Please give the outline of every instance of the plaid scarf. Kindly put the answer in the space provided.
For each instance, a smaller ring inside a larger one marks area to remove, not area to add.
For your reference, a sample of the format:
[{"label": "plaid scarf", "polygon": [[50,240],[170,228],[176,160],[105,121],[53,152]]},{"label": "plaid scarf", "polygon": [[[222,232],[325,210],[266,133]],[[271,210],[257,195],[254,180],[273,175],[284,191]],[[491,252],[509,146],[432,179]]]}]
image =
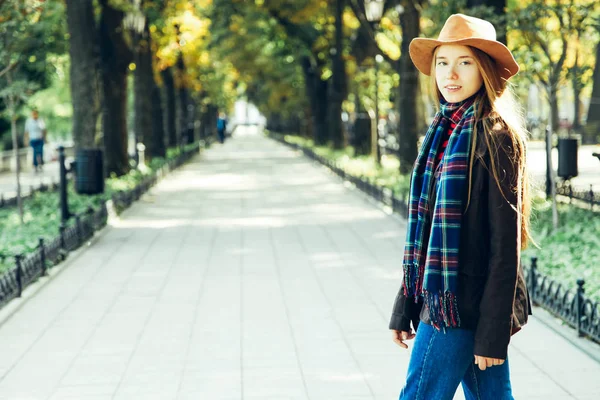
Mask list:
[{"label": "plaid scarf", "polygon": [[[405,295],[417,297],[422,296],[428,308],[431,322],[436,329],[460,326],[456,297],[458,282],[458,261],[463,204],[468,190],[467,174],[474,122],[474,96],[457,103],[448,103],[442,100],[440,110],[436,115],[427,132],[413,169],[409,202],[408,226],[403,265],[404,278],[403,285]],[[450,137],[440,165],[440,176],[436,187],[432,188],[435,173],[434,167],[444,133],[448,131],[450,121],[454,122],[456,126]],[[430,193],[432,189],[436,190],[436,204],[430,204]],[[432,221],[430,209],[434,205]]]}]

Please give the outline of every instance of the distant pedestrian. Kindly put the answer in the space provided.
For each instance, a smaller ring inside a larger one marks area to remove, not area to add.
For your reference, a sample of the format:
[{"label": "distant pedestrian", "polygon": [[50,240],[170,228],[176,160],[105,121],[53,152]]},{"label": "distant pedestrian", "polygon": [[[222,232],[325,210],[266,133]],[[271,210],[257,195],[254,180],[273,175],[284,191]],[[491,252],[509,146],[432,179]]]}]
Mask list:
[{"label": "distant pedestrian", "polygon": [[217,120],[217,128],[218,138],[220,143],[224,143],[225,139],[226,128],[227,126],[226,116],[224,113],[220,113]]},{"label": "distant pedestrian", "polygon": [[46,141],[47,130],[44,121],[39,116],[37,109],[33,109],[29,118],[27,118],[24,131],[25,135],[24,139],[25,143],[28,141],[33,150],[33,165],[36,173],[37,172],[43,169],[44,161],[44,144]]},{"label": "distant pedestrian", "polygon": [[451,400],[461,382],[467,400],[502,400],[513,399],[508,366],[507,350],[511,336],[525,325],[532,311],[520,261],[520,253],[530,240],[529,229],[530,200],[526,178],[525,148],[526,132],[518,105],[507,85],[507,80],[518,72],[519,66],[508,48],[496,40],[496,31],[490,22],[456,13],[448,18],[437,40],[417,38],[410,43],[409,54],[415,66],[430,79],[432,93],[439,104],[438,111],[426,134],[413,169],[409,201],[408,224],[403,263],[403,281],[395,302],[389,326],[398,345],[407,349],[406,340],[415,339],[405,384],[400,394],[400,400]]}]

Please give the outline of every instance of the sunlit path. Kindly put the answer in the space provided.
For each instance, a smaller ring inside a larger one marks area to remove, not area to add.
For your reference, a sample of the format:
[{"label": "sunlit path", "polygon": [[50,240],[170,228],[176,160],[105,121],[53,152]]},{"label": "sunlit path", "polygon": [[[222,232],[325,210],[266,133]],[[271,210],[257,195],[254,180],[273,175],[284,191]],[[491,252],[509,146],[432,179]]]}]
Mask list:
[{"label": "sunlit path", "polygon": [[[0,400],[50,399],[55,400],[115,399],[274,400],[389,400],[397,397],[405,375],[409,354],[393,344],[387,326],[394,297],[400,283],[400,267],[405,225],[400,219],[387,215],[328,172],[289,149],[263,137],[258,127],[238,126],[232,139],[213,147],[154,188],[103,233],[101,237],[0,327]],[[509,351],[516,399],[598,399],[600,366],[534,319],[526,329],[516,335]]]}]

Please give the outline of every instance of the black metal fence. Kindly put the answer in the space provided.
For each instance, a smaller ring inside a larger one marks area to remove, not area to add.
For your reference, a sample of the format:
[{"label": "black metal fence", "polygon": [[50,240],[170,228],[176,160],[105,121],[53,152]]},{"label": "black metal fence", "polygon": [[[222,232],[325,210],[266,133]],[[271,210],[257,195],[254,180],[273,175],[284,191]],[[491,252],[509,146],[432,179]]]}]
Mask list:
[{"label": "black metal fence", "polygon": [[[581,279],[577,280],[577,290],[571,290],[539,272],[537,268],[537,258],[532,258],[530,266],[523,267],[531,302],[544,308],[576,329],[579,336],[585,336],[596,342],[600,343],[600,304],[586,297],[584,291],[585,280]],[[405,198],[394,195],[390,189],[382,187],[362,177],[353,176],[347,173],[334,162],[315,153],[312,149],[304,148],[296,144],[286,142],[281,135],[271,134],[272,138],[296,150],[300,150],[308,157],[328,167],[341,178],[353,183],[355,187],[382,203],[388,205],[393,211],[405,216],[408,212],[408,206]]]},{"label": "black metal fence", "polygon": [[541,306],[577,330],[578,336],[586,336],[600,344],[600,303],[596,302],[585,296],[585,279],[579,279],[576,281],[577,289],[569,289],[564,285],[551,278],[540,273],[537,268],[537,258],[532,257],[530,266],[524,269],[525,276],[530,296],[532,303]]},{"label": "black metal fence", "polygon": [[600,206],[600,194],[594,192],[591,184],[589,190],[575,188],[569,183],[562,183],[557,185],[557,194],[568,197],[571,201],[574,200],[578,200],[584,202],[589,205],[590,209],[593,210],[595,206]]},{"label": "black metal fence", "polygon": [[20,297],[24,288],[39,277],[47,274],[47,269],[65,259],[68,253],[78,248],[92,237],[94,232],[105,226],[108,214],[105,202],[98,210],[89,209],[84,213],[76,216],[68,226],[60,225],[58,236],[46,243],[44,239],[40,238],[36,250],[25,256],[19,254],[15,256],[15,265],[0,275],[0,307],[15,297]]},{"label": "black metal fence", "polygon": [[[15,297],[20,297],[24,288],[38,278],[47,274],[47,270],[65,259],[69,252],[77,249],[93,237],[94,233],[106,225],[108,216],[106,201],[98,210],[90,208],[83,213],[74,216],[67,225],[60,225],[58,236],[47,242],[40,237],[36,250],[26,255],[18,254],[14,256],[14,266],[0,273],[0,308]],[[127,191],[121,191],[113,194],[111,200],[117,210],[122,210],[128,207],[158,181],[170,172],[185,163],[199,151],[200,143],[183,152],[176,158],[168,161],[154,174],[141,181],[134,189]]]}]

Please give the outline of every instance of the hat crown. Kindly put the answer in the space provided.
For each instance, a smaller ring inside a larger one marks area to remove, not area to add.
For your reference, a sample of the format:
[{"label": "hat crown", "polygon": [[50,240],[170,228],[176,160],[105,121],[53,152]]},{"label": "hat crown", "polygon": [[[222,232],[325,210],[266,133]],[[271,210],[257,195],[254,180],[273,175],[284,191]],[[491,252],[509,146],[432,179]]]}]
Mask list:
[{"label": "hat crown", "polygon": [[439,35],[438,40],[443,41],[452,41],[472,38],[476,38],[496,41],[496,31],[492,24],[484,20],[464,15],[465,14],[453,14],[448,18]]}]

